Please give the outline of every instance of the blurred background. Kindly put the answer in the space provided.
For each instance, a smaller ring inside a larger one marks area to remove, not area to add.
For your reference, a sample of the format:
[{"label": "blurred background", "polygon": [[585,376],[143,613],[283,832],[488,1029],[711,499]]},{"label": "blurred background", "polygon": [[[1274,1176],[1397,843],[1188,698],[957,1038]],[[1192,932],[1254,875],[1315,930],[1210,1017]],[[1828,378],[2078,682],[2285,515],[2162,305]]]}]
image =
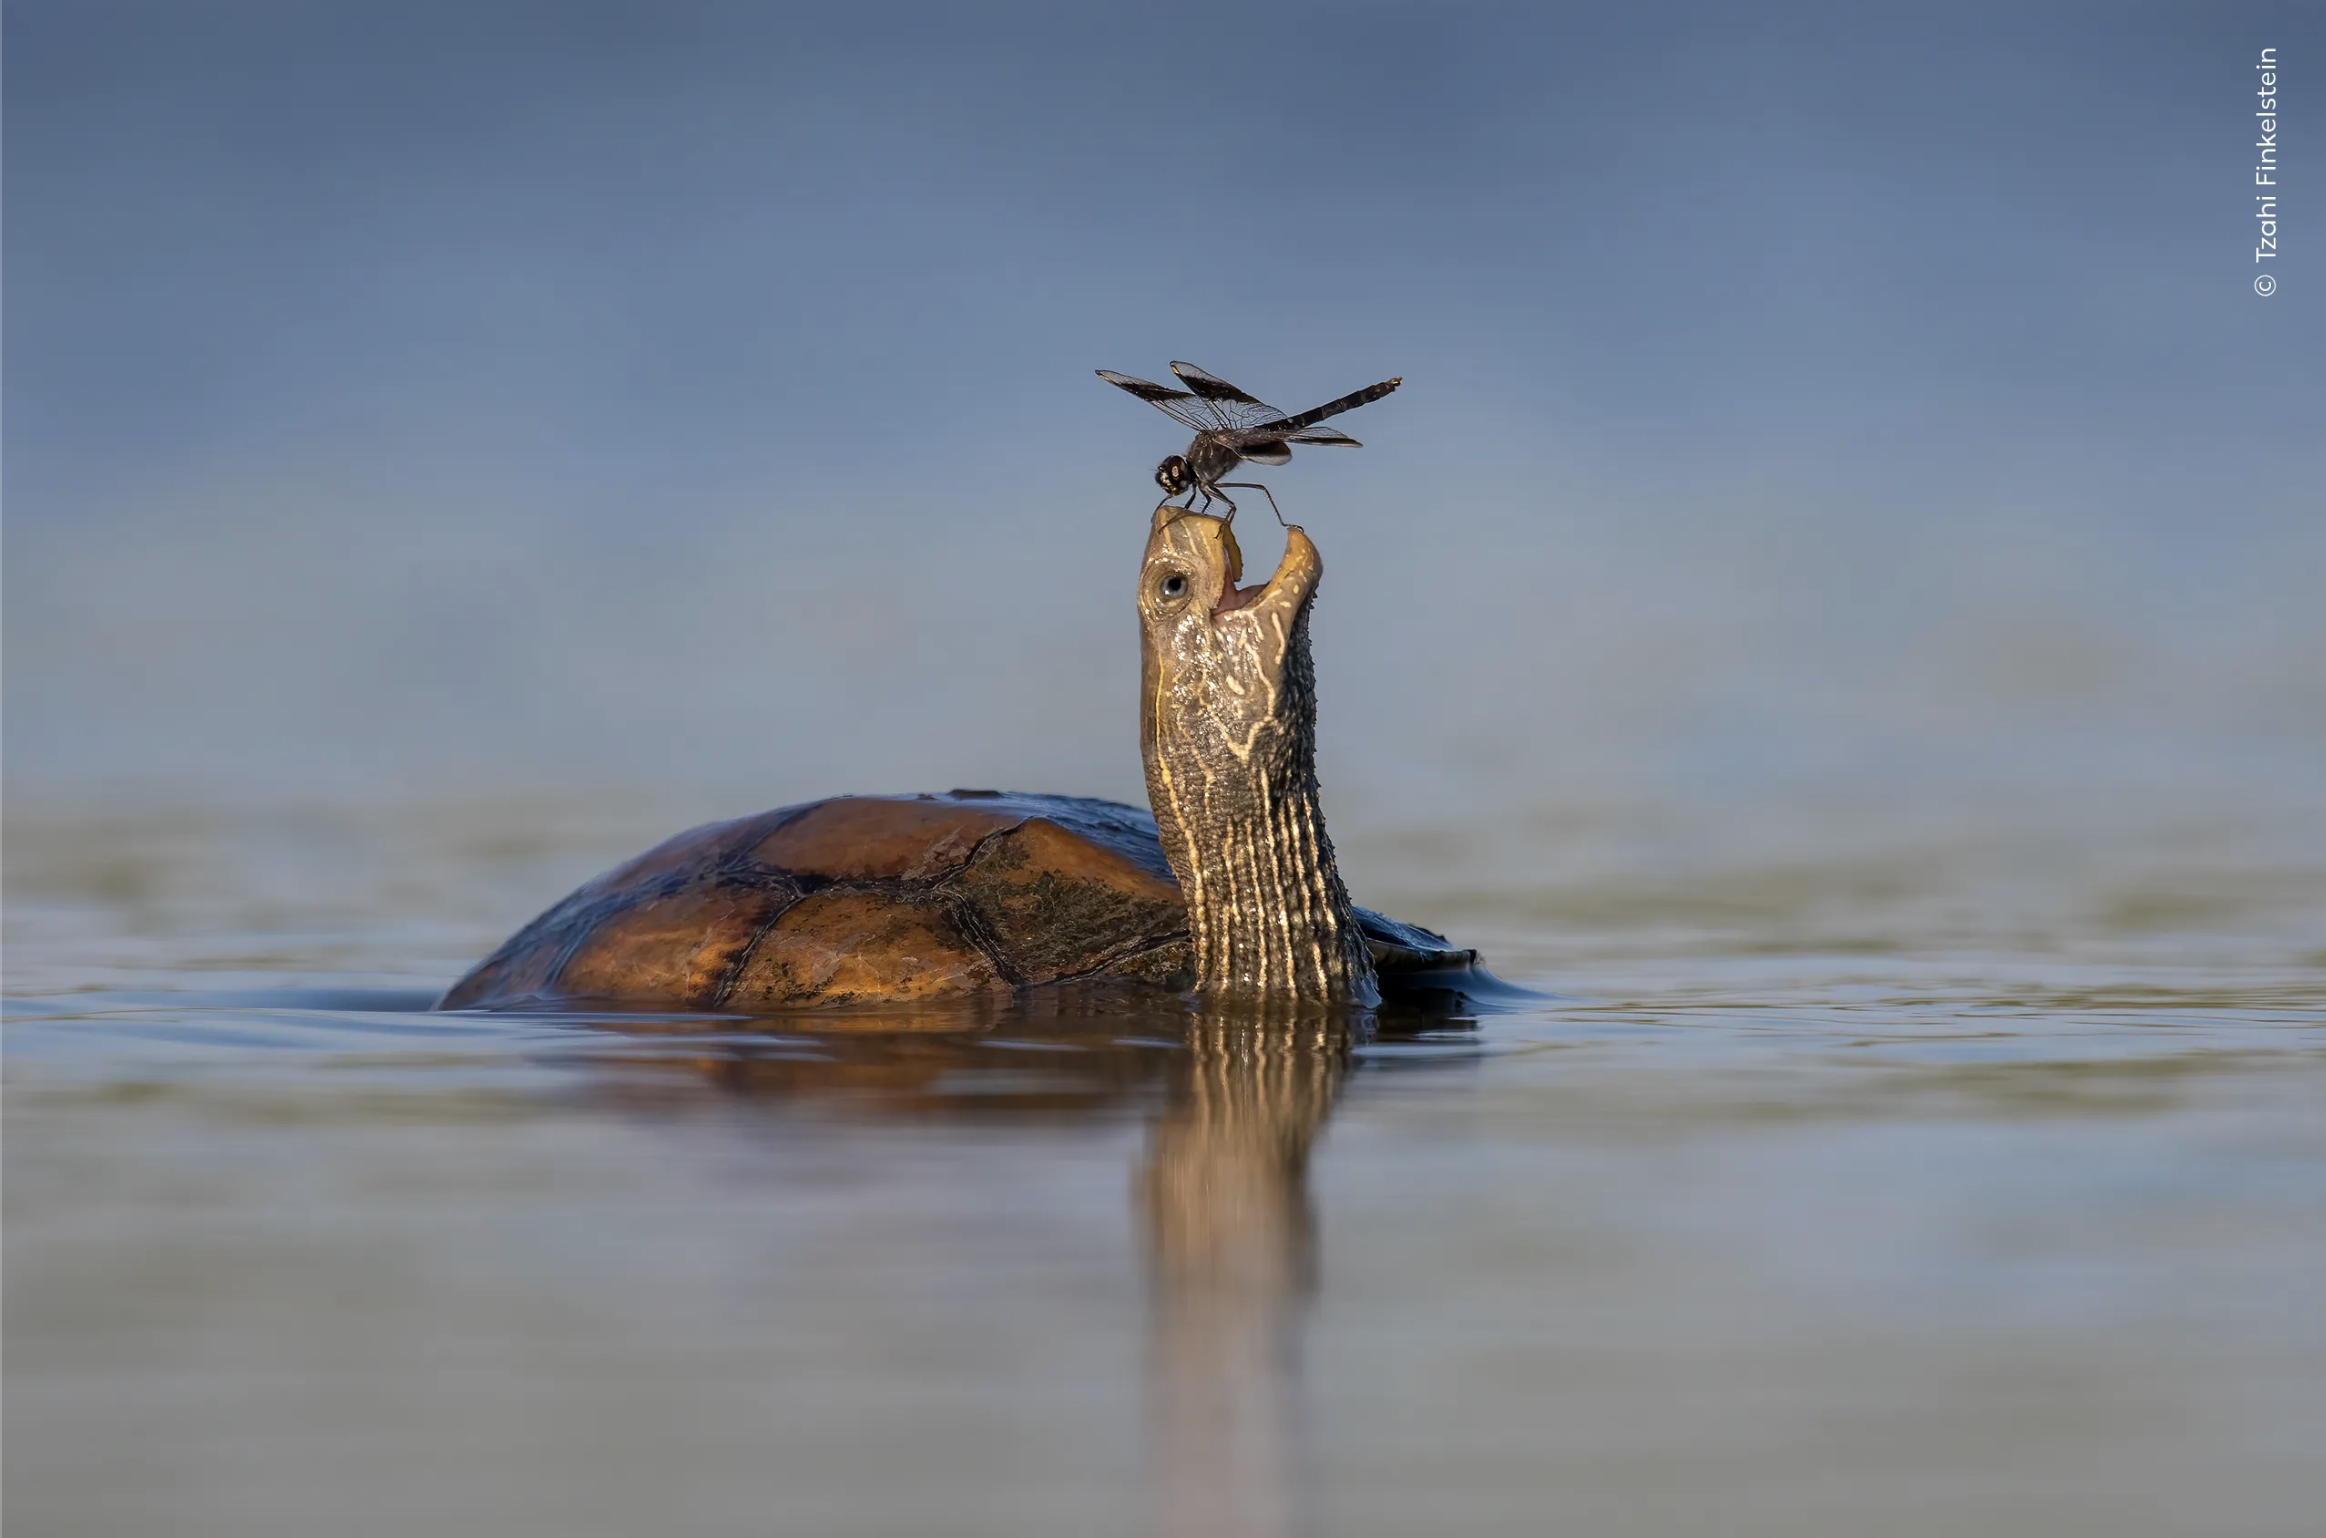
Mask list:
[{"label": "blurred background", "polygon": [[1291,410],[1394,373],[1404,390],[1349,420],[1362,452],[1310,452],[1269,478],[1329,561],[1316,619],[1329,802],[1364,860],[1369,828],[1507,823],[1554,801],[1867,809],[1874,823],[2011,803],[2315,807],[2326,767],[2326,385],[2297,152],[2278,294],[2253,294],[2250,124],[2256,47],[2315,58],[2322,23],[2308,7],[1042,7],[167,4],[12,5],[6,64],[6,755],[12,803],[654,792],[733,811],[837,792],[991,784],[1139,798],[1127,581],[1176,425],[1092,377],[1190,358]]}]

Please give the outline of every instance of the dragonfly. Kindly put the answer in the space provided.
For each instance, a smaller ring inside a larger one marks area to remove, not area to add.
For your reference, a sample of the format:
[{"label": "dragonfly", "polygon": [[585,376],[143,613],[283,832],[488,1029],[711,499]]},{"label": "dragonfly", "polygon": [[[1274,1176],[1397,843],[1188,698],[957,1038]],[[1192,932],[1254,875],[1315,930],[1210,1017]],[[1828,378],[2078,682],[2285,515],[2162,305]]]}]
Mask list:
[{"label": "dragonfly", "polygon": [[1304,412],[1288,415],[1193,364],[1174,360],[1170,369],[1187,388],[1181,390],[1104,369],[1095,371],[1102,379],[1152,404],[1196,433],[1186,452],[1163,459],[1154,475],[1168,499],[1185,493],[1191,510],[1200,494],[1207,510],[1214,501],[1226,503],[1231,521],[1237,506],[1225,493],[1228,488],[1262,490],[1281,525],[1284,521],[1266,485],[1221,480],[1243,462],[1273,466],[1289,462],[1292,445],[1359,447],[1359,441],[1335,429],[1316,424],[1385,396],[1400,387],[1402,376],[1379,382]]}]

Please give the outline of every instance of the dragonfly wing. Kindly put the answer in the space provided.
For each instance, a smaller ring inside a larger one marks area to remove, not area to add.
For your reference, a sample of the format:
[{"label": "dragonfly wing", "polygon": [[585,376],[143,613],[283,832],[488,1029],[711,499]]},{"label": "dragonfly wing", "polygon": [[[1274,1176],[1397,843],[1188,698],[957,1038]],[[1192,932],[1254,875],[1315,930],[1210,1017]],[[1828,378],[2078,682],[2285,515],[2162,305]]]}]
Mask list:
[{"label": "dragonfly wing", "polygon": [[1115,372],[1101,369],[1095,371],[1102,379],[1148,402],[1191,429],[1199,432],[1213,430],[1220,425],[1214,413],[1194,394]]},{"label": "dragonfly wing", "polygon": [[1273,466],[1288,463],[1292,456],[1291,450],[1283,436],[1271,433],[1242,433],[1232,436],[1231,444],[1242,459],[1256,464]]},{"label": "dragonfly wing", "polygon": [[1172,371],[1218,415],[1220,427],[1242,429],[1281,419],[1282,413],[1230,383],[1190,363],[1175,360],[1171,365]]},{"label": "dragonfly wing", "polygon": [[1359,440],[1337,430],[1326,427],[1311,427],[1287,437],[1286,442],[1320,446],[1338,446],[1355,447],[1362,446]]}]

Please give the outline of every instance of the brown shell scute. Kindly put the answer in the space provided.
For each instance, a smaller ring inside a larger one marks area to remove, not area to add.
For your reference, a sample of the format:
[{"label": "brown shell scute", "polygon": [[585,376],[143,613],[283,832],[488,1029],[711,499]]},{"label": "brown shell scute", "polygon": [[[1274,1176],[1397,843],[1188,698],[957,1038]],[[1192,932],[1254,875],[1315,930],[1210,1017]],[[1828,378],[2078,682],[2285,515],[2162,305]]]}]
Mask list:
[{"label": "brown shell scute", "polygon": [[694,964],[696,954],[736,938],[736,925],[710,922],[691,935],[682,928],[675,936],[662,921],[658,904],[688,892],[727,889],[765,893],[778,908],[796,898],[799,890],[779,873],[741,869],[742,857],[784,821],[805,809],[794,807],[689,829],[585,884],[528,925],[448,990],[438,1008],[505,1007],[550,999],[592,997],[649,1002],[692,1008],[714,1008],[725,982]]},{"label": "brown shell scute", "polygon": [[1079,836],[1047,818],[1033,818],[987,841],[946,889],[968,903],[991,945],[1003,956],[1018,982],[1045,983],[1092,974],[1185,932],[1184,908],[1175,881],[1158,875],[1118,847]]},{"label": "brown shell scute", "polygon": [[806,1005],[838,1005],[876,1001],[905,1002],[1010,990],[994,959],[972,941],[948,904],[933,895],[835,888],[803,898],[780,915],[744,961],[720,1006],[742,1012]]},{"label": "brown shell scute", "polygon": [[686,876],[725,863],[762,842],[770,834],[811,807],[787,807],[753,816],[703,825],[680,833],[584,885],[567,902],[580,898],[634,892],[659,879]]},{"label": "brown shell scute", "polygon": [[812,805],[785,821],[750,852],[752,862],[797,875],[844,881],[882,879],[929,880],[964,865],[983,838],[1023,822],[1026,812],[1010,810],[1000,798],[966,804],[932,798],[908,800],[872,797],[843,797]]},{"label": "brown shell scute", "polygon": [[700,1008],[715,1008],[729,987],[731,977],[769,923],[794,903],[790,890],[700,886],[641,901],[582,933],[568,950],[555,978],[560,994],[610,998],[643,997],[666,999]]}]

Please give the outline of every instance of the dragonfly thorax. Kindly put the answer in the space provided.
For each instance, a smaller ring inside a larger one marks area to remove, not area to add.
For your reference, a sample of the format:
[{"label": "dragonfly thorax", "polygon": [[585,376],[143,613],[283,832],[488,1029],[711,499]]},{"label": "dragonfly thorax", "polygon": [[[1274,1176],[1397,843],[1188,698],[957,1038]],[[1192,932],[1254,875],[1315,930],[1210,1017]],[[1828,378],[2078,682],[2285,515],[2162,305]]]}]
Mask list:
[{"label": "dragonfly thorax", "polygon": [[1186,452],[1186,476],[1197,487],[1209,488],[1225,476],[1234,472],[1242,457],[1237,446],[1218,435],[1199,434]]}]

